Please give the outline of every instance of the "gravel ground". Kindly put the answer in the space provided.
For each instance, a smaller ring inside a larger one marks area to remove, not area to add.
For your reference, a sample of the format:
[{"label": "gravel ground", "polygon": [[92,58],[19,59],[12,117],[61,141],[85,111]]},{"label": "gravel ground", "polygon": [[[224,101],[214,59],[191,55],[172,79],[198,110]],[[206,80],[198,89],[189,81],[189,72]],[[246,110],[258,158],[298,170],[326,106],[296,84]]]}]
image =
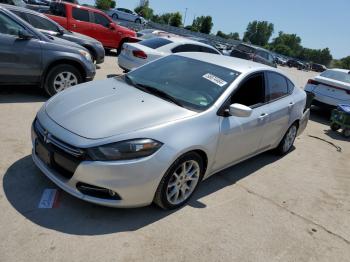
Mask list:
[{"label": "gravel ground", "polygon": [[[128,261],[314,261],[350,261],[350,255],[350,142],[338,134],[329,131],[328,113],[314,109],[306,131],[296,141],[294,150],[282,159],[266,153],[219,173],[204,181],[188,205],[178,210],[170,212],[160,210],[154,206],[135,209],[113,209],[96,206],[76,199],[65,193],[61,192],[58,209],[38,209],[38,203],[45,188],[56,188],[34,165],[31,159],[30,125],[37,111],[47,98],[37,89],[25,87],[8,87],[0,89],[0,207],[2,211],[0,217],[0,261]],[[122,73],[116,64],[116,58],[112,56],[98,70],[97,79],[102,79],[108,74]],[[283,68],[301,87],[315,73]],[[325,141],[341,147],[343,151],[337,152],[335,147]],[[314,138],[309,135],[318,137],[326,141]]]}]

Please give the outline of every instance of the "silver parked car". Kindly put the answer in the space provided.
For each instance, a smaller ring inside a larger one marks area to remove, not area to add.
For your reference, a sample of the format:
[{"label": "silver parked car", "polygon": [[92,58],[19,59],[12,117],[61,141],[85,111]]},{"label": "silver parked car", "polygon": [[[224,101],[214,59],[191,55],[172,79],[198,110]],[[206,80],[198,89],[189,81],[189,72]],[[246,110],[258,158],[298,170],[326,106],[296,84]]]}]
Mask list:
[{"label": "silver parked car", "polygon": [[270,149],[274,149],[281,154],[289,152],[297,135],[305,129],[309,115],[309,109],[305,109],[306,101],[306,93],[301,89],[296,87],[289,78],[277,69],[253,62],[230,57],[201,53],[183,53],[165,57],[141,67],[123,76],[85,84],[72,89],[68,89],[50,99],[39,111],[32,127],[33,160],[45,175],[65,191],[77,197],[90,202],[113,207],[131,207],[144,206],[154,202],[164,209],[176,208],[184,204],[191,196],[202,180],[223,169]]},{"label": "silver parked car", "polygon": [[133,11],[128,9],[122,8],[114,8],[116,9],[111,9],[106,13],[110,16],[115,20],[117,19],[129,21],[137,23],[143,24],[147,22],[144,18]]}]

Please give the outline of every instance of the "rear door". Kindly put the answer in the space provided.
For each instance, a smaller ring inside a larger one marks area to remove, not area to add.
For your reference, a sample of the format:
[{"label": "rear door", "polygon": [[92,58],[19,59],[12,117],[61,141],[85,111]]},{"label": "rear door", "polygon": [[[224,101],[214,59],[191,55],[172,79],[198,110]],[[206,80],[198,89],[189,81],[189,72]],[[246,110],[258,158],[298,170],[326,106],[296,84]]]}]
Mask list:
[{"label": "rear door", "polygon": [[72,31],[87,35],[91,37],[96,38],[95,30],[93,30],[94,25],[91,20],[90,17],[89,11],[78,6],[74,7],[72,7],[72,18],[70,22],[70,26]]},{"label": "rear door", "polygon": [[282,138],[286,131],[289,127],[290,116],[294,108],[295,109],[293,96],[291,95],[292,91],[288,84],[289,80],[279,73],[269,71],[265,73],[266,77],[267,95],[267,99],[269,103],[269,120],[267,124],[267,130],[264,135],[261,146],[264,147],[268,147],[274,145]]},{"label": "rear door", "polygon": [[96,12],[91,12],[94,24],[93,23],[94,37],[95,38],[101,42],[104,46],[109,47],[117,47],[119,42],[121,41],[121,36],[116,32],[118,31],[114,28],[110,27],[111,20],[105,16],[101,14]]},{"label": "rear door", "polygon": [[25,30],[25,28],[4,13],[0,12],[0,83],[4,84],[19,83],[30,84],[39,83],[42,71],[42,53],[40,40],[34,37],[34,38],[25,40],[18,37],[19,30]]}]

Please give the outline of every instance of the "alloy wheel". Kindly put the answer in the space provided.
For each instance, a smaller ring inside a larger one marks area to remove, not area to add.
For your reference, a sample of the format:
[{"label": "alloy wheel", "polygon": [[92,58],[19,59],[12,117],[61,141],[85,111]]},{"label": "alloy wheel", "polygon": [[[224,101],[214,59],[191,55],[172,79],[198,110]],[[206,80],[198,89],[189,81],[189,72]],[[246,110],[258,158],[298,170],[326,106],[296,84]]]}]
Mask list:
[{"label": "alloy wheel", "polygon": [[78,84],[78,80],[76,76],[73,73],[69,72],[63,72],[59,74],[54,78],[53,86],[56,93],[57,93],[64,90],[70,87]]}]

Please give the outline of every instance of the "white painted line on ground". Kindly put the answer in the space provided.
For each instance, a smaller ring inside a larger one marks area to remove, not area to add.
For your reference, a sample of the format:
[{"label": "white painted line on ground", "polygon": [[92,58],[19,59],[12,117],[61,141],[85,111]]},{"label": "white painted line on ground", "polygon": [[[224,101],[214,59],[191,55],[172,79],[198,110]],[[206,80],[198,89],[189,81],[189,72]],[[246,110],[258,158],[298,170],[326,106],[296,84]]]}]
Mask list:
[{"label": "white painted line on ground", "polygon": [[57,208],[59,205],[59,198],[60,192],[56,189],[45,189],[43,192],[41,199],[38,205],[38,208]]}]

